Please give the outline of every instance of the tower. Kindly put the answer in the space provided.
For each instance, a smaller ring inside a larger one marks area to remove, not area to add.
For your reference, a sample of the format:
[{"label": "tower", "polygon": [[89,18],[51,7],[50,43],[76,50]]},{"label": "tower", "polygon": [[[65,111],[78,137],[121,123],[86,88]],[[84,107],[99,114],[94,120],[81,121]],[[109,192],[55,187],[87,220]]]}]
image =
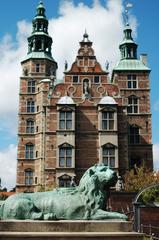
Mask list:
[{"label": "tower", "polygon": [[[56,75],[57,64],[53,58],[51,53],[52,39],[48,33],[48,21],[45,15],[45,9],[42,2],[40,2],[36,10],[36,15],[32,22],[32,33],[30,37],[28,37],[28,52],[26,57],[21,63],[23,72],[20,81],[19,108],[19,117],[18,140],[18,150],[17,173],[17,185],[16,187],[17,191],[35,191],[37,183],[43,184],[45,180],[44,179],[44,157],[45,153],[43,147],[45,139],[44,138],[45,124],[43,120],[45,113],[45,105],[47,104],[46,97],[48,93],[43,91],[43,86],[48,82],[51,86]],[[32,186],[29,188],[26,186]]]},{"label": "tower", "polygon": [[[134,41],[132,37],[132,30],[129,24],[127,23],[124,30],[124,38],[122,42],[119,47],[121,53],[121,57],[119,62],[113,70],[112,83],[117,84],[119,88],[120,94],[122,98],[122,104],[125,109],[127,121],[128,147],[128,169],[133,168],[134,165],[141,166],[141,165],[151,169],[153,168],[152,152],[151,125],[150,93],[150,81],[149,79],[150,69],[147,65],[147,55],[143,53],[140,57],[140,61],[137,57],[137,45]],[[125,144],[123,136],[125,135],[121,135],[119,130],[119,137],[121,144]],[[125,169],[125,164],[121,160],[120,170]]]}]

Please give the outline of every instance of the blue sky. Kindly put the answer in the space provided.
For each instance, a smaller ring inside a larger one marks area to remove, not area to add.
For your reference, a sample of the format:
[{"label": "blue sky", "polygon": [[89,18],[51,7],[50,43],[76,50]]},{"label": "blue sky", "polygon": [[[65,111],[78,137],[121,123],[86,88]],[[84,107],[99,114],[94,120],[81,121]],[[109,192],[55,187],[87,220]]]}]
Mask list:
[{"label": "blue sky", "polygon": [[[98,59],[104,65],[105,60],[110,61],[112,69],[119,57],[118,45],[122,39],[123,33],[122,33],[124,25],[122,21],[122,12],[125,1],[117,0],[101,0],[97,1],[87,0],[75,0],[69,1],[65,0],[61,1],[57,0],[43,0],[46,10],[47,17],[50,21],[49,30],[50,34],[53,38],[53,56],[59,63],[59,78],[62,78],[63,64],[67,58],[69,64],[74,61],[78,48],[78,42],[82,39],[82,35],[86,27],[91,39],[94,43],[94,48]],[[21,72],[20,62],[27,52],[27,37],[31,31],[31,21],[35,14],[36,7],[39,1],[37,0],[13,0],[15,1],[6,0],[1,2],[0,27],[0,53],[1,51],[0,68],[1,81],[0,90],[0,164],[5,168],[0,170],[0,177],[2,176],[2,183],[10,187],[15,183],[16,152],[17,136],[17,120],[18,98],[19,79]],[[148,53],[148,65],[152,70],[150,77],[151,85],[151,99],[152,119],[153,139],[154,149],[155,167],[159,169],[159,160],[157,159],[159,154],[159,126],[158,122],[159,116],[159,85],[158,81],[159,63],[159,29],[158,25],[159,21],[159,13],[158,15],[159,4],[159,0],[130,0],[134,7],[130,10],[130,22],[134,31],[135,40],[138,44],[138,57],[140,53]],[[6,98],[9,94],[9,99]]]}]

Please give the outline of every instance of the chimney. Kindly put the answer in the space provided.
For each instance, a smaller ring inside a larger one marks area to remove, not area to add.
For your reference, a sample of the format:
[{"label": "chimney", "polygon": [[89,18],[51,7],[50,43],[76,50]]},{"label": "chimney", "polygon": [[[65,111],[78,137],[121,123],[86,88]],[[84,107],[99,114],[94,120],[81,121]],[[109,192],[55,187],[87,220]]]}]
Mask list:
[{"label": "chimney", "polygon": [[147,65],[147,54],[141,54],[140,56],[140,60],[146,67]]}]

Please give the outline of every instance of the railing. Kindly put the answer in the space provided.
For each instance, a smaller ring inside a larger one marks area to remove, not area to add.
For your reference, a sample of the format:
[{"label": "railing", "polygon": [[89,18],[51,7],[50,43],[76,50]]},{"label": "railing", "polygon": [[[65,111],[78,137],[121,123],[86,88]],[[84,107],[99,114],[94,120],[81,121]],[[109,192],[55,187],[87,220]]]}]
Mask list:
[{"label": "railing", "polygon": [[147,237],[150,237],[150,239],[157,240],[159,240],[159,227],[154,226],[150,225],[152,224],[146,225],[141,224],[141,228],[140,228],[142,233],[145,233]]}]

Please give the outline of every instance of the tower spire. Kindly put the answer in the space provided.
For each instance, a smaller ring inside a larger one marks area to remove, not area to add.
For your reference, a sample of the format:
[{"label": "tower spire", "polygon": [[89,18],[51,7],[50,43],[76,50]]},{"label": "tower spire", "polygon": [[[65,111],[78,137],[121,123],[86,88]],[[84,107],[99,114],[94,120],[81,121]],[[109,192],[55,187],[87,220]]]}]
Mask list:
[{"label": "tower spire", "polygon": [[28,37],[28,51],[27,58],[24,60],[31,58],[45,58],[51,60],[55,61],[54,60],[52,56],[51,50],[52,44],[52,38],[49,36],[48,31],[48,21],[45,14],[45,8],[42,1],[40,1],[36,9],[36,13],[35,16],[32,21],[32,33],[30,37]]},{"label": "tower spire", "polygon": [[121,54],[121,59],[137,59],[137,45],[134,41],[132,35],[132,30],[128,22],[125,27],[123,33],[124,31],[124,37],[122,42],[119,46],[119,47]]}]

